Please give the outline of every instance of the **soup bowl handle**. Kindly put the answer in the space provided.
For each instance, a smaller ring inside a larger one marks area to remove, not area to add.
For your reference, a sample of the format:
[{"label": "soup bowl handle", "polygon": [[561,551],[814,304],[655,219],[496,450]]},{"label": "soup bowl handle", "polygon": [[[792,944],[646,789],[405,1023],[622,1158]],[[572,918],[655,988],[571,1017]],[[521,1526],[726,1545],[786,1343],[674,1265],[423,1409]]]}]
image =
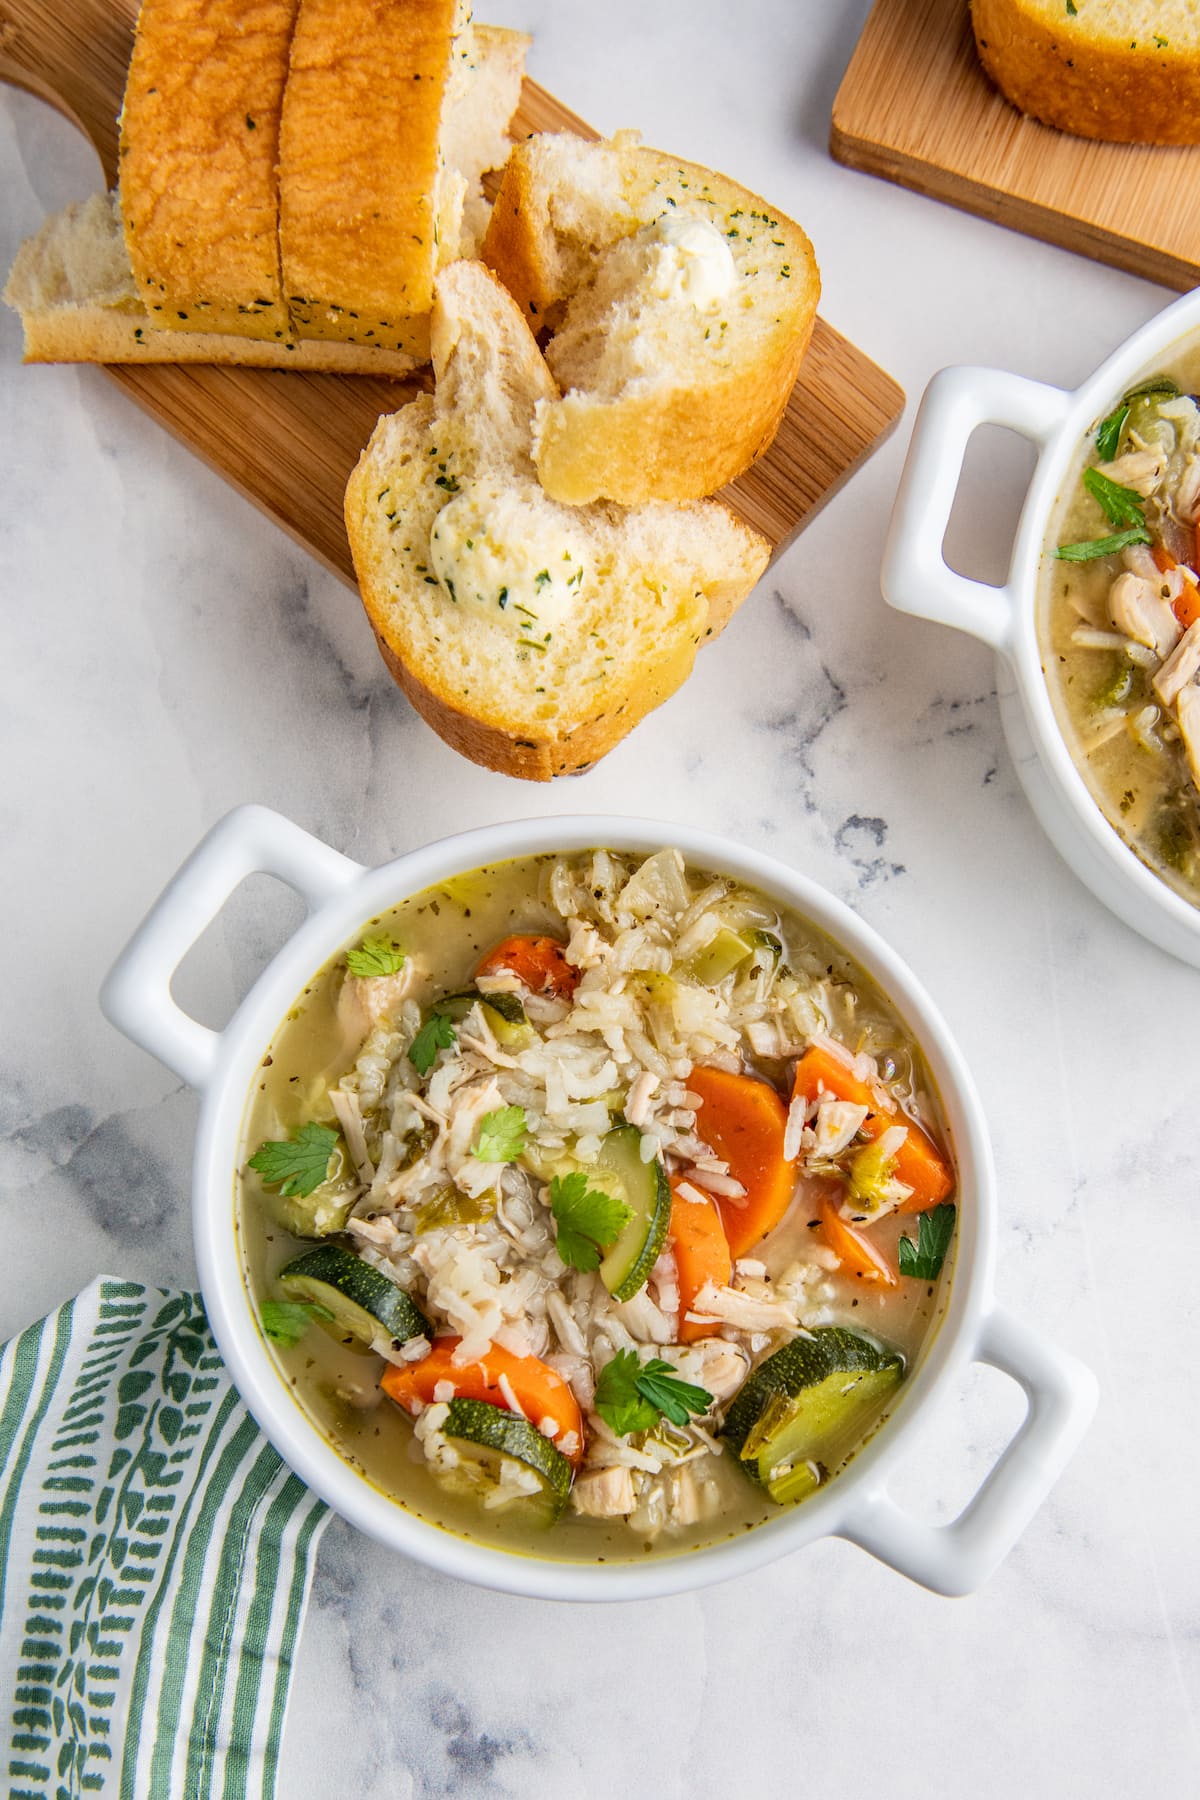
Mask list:
[{"label": "soup bowl handle", "polygon": [[294,889],[312,909],[362,876],[363,868],[276,812],[253,803],[235,809],[217,823],[176,873],[118,958],[101,989],[100,1006],[110,1023],[195,1088],[204,1089],[216,1067],[222,1034],[199,1023],[180,1008],[170,993],[171,979],[187,951],[216,916],[243,879],[258,872],[273,875]]},{"label": "soup bowl handle", "polygon": [[882,563],[881,584],[884,597],[894,609],[964,630],[1002,653],[1008,650],[1016,604],[1012,585],[994,586],[958,574],[944,560],[943,543],[957,492],[968,442],[979,425],[992,424],[1011,428],[1043,447],[1056,434],[1075,398],[1069,392],[987,367],[958,366],[941,370],[930,382],[919,409],[894,506]]},{"label": "soup bowl handle", "polygon": [[891,1499],[884,1486],[867,1495],[840,1526],[838,1534],[865,1549],[901,1573],[942,1595],[959,1596],[973,1592],[989,1578],[1025,1529],[1075,1449],[1094,1413],[1097,1397],[1095,1378],[1085,1366],[998,1306],[984,1320],[973,1358],[1007,1374],[1024,1389],[1029,1407],[1019,1429],[963,1512],[947,1526],[934,1526],[916,1519]]}]

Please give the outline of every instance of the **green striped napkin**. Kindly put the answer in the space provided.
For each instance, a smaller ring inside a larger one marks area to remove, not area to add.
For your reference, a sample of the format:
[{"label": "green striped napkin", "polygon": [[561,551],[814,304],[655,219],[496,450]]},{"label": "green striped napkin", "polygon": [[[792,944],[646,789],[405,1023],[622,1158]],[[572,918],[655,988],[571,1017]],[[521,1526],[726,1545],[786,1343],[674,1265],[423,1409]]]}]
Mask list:
[{"label": "green striped napkin", "polygon": [[295,1645],[308,1598],[314,1549],[328,1510],[282,1463],[239,1400],[217,1353],[199,1296],[101,1278],[71,1303],[11,1341],[0,1355],[0,1704],[9,1706],[9,1800],[66,1800],[96,1792],[133,1800],[199,1800],[273,1794]]}]

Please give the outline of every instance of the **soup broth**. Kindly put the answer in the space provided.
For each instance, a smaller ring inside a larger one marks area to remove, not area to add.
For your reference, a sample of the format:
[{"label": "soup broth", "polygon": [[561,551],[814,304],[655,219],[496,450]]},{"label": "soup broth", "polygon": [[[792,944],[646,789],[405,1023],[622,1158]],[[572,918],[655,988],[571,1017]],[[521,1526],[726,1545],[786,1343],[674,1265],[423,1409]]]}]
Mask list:
[{"label": "soup broth", "polygon": [[1086,440],[1053,522],[1038,607],[1044,672],[1063,736],[1097,804],[1120,837],[1161,879],[1194,904],[1200,904],[1200,596],[1196,583],[1196,518],[1200,508],[1200,410],[1190,390],[1200,384],[1195,355],[1182,357],[1120,396]]},{"label": "soup broth", "polygon": [[[448,1531],[510,1550],[592,1563],[682,1551],[750,1529],[832,1478],[887,1413],[944,1311],[952,1259],[953,1178],[944,1123],[917,1045],[877,986],[832,942],[765,898],[665,851],[645,862],[601,851],[521,859],[469,873],[408,899],[364,927],[362,944],[318,972],[280,1026],[247,1104],[236,1216],[250,1297],[295,1400],[344,1459],[400,1506]],[[341,1307],[337,1269],[385,1281],[384,1312]],[[286,1273],[316,1254],[336,1257],[334,1287]]]}]

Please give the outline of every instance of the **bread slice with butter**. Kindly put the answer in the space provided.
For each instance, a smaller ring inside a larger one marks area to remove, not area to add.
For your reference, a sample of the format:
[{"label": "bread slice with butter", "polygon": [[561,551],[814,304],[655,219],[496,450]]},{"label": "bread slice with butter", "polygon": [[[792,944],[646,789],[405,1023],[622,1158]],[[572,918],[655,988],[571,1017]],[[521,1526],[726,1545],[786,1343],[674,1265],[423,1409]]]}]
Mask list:
[{"label": "bread slice with butter", "polygon": [[597,144],[566,134],[540,134],[516,146],[506,166],[481,254],[513,294],[533,329],[552,329],[545,356],[563,394],[538,406],[532,452],[546,492],[577,505],[606,496],[626,504],[701,497],[732,481],[768,447],[778,428],[815,322],[820,285],[812,244],[800,227],[743,187],[720,174],[640,145],[631,133]]},{"label": "bread slice with butter", "polygon": [[346,523],[364,605],[385,662],[417,710],[448,743],[475,762],[507,774],[538,780],[583,769],[597,760],[686,679],[699,645],[720,629],[766,567],[770,545],[719,503],[566,506],[542,491],[531,451],[538,407],[553,403],[559,391],[515,302],[481,264],[462,260],[443,270],[436,280],[431,332],[436,391],[381,419],[347,486]]},{"label": "bread slice with butter", "polygon": [[[473,248],[487,218],[480,176],[508,155],[506,128],[518,101],[528,38],[520,33],[470,23],[451,0],[406,0],[402,7],[361,0],[143,0],[121,123],[121,196],[98,194],[55,215],[19,251],[3,297],[22,314],[27,361],[209,362],[400,376],[428,360],[432,277],[438,262]],[[292,250],[302,241],[309,261],[292,264],[281,251],[281,197],[288,200]]]},{"label": "bread slice with butter", "polygon": [[971,0],[972,23],[980,58],[987,73],[1012,104],[1041,122],[1074,135],[1112,142],[1184,146],[1200,143],[1200,13],[1190,0],[1093,0]]}]

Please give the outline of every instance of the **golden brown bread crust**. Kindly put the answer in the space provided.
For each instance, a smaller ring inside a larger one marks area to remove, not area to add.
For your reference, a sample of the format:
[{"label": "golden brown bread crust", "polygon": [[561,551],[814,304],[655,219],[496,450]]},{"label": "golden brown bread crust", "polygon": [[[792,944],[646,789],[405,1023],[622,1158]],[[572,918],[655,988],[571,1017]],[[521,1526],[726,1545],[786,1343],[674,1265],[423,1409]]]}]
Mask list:
[{"label": "golden brown bread crust", "polygon": [[777,432],[813,330],[812,318],[792,338],[779,362],[737,371],[705,385],[702,410],[692,389],[682,388],[625,399],[610,409],[586,402],[582,408],[568,395],[545,416],[537,446],[537,470],[546,490],[567,503],[584,505],[602,494],[622,504],[640,505],[650,493],[657,500],[682,501],[713,493],[749,468],[769,447]]},{"label": "golden brown bread crust", "polygon": [[1078,136],[1106,141],[1168,145],[1200,144],[1200,61],[1194,48],[1180,47],[1148,28],[1136,42],[1123,35],[1102,35],[1081,13],[1051,21],[1019,0],[972,0],[972,22],[982,66],[1004,96],[1017,108],[1045,124]]},{"label": "golden brown bread crust", "polygon": [[369,595],[369,583],[362,585],[362,599],[384,663],[417,712],[450,747],[472,761],[495,772],[527,780],[548,781],[557,776],[581,773],[609,752],[644,717],[684,684],[693,664],[694,650],[690,645],[675,659],[680,666],[654,670],[654,682],[647,680],[634,696],[611,714],[585,719],[562,736],[522,736],[465,713],[449,697],[428,686],[404,663],[387,639]]},{"label": "golden brown bread crust", "polygon": [[262,340],[241,335],[150,329],[144,314],[99,304],[23,313],[25,363],[167,364],[194,363],[406,378],[421,364],[406,354],[318,340]]},{"label": "golden brown bread crust", "polygon": [[528,223],[538,203],[530,164],[518,146],[505,166],[480,251],[480,259],[500,277],[535,333],[559,324],[566,297],[554,291],[551,273],[540,254],[539,234]]},{"label": "golden brown bread crust", "polygon": [[280,136],[280,239],[285,291],[298,334],[421,351],[412,334],[426,331],[436,257],[434,192],[438,169],[438,136],[449,68],[454,0],[302,0],[292,41]]},{"label": "golden brown bread crust", "polygon": [[175,331],[194,330],[269,339],[288,336],[289,323],[282,295],[277,238],[278,188],[276,171],[280,109],[297,0],[143,0],[126,90],[121,129],[121,188],[127,247],[137,286],[154,321]]}]

